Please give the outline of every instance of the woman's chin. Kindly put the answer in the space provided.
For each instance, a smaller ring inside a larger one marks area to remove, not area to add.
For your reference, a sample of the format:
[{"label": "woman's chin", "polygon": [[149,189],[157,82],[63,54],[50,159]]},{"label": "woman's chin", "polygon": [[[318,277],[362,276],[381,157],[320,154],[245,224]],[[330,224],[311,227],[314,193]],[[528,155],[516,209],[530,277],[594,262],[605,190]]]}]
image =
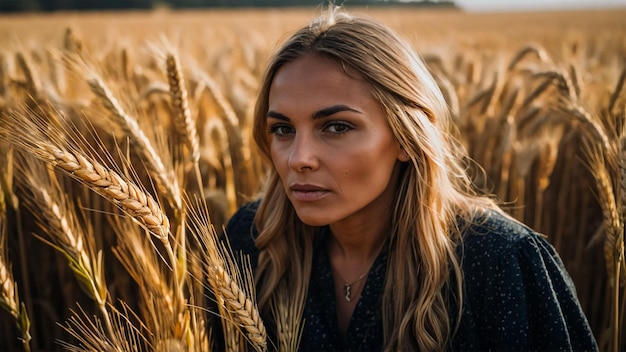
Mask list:
[{"label": "woman's chin", "polygon": [[324,216],[319,216],[319,214],[314,214],[306,213],[302,214],[296,211],[297,214],[300,221],[307,225],[312,226],[316,226],[316,227],[328,225],[330,222],[329,218]]}]

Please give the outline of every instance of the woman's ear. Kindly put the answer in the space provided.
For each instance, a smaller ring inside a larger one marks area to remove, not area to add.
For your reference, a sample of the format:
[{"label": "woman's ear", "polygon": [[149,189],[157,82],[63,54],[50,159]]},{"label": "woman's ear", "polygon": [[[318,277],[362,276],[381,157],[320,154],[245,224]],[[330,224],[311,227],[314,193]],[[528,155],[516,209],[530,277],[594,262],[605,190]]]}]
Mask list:
[{"label": "woman's ear", "polygon": [[406,162],[410,161],[410,157],[408,153],[404,148],[400,148],[398,154],[397,159],[402,162]]}]

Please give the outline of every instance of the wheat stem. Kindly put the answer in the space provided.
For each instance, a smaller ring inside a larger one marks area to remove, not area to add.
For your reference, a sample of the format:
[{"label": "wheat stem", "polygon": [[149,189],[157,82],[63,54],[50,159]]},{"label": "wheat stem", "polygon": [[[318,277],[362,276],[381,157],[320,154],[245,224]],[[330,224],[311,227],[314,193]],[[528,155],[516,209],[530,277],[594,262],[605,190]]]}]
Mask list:
[{"label": "wheat stem", "polygon": [[[20,303],[17,284],[15,283],[8,260],[7,243],[7,223],[6,212],[0,213],[0,308],[8,312],[15,320],[16,325],[22,336],[22,343],[25,351],[30,351],[30,322],[25,305]],[[0,196],[2,196],[1,191]]]},{"label": "wheat stem", "polygon": [[614,90],[611,95],[610,101],[608,105],[608,112],[612,112],[614,107],[620,96],[622,89],[623,91],[624,84],[626,80],[626,61],[624,62],[625,66],[622,69],[618,81]]}]

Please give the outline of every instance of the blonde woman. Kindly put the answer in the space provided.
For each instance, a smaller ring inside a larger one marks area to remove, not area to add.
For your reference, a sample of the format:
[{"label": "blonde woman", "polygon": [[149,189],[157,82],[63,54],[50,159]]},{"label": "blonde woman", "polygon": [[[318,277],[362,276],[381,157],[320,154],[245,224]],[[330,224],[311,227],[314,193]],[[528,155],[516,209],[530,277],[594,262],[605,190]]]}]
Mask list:
[{"label": "blonde woman", "polygon": [[[225,230],[234,250],[250,256],[253,265],[259,306],[271,337],[270,349],[277,347],[283,337],[275,326],[279,323],[301,336],[298,349],[314,351],[402,350],[406,351],[475,350],[597,350],[597,346],[578,301],[572,283],[553,247],[535,232],[505,215],[490,198],[476,195],[466,174],[466,155],[449,132],[450,118],[442,94],[420,58],[403,40],[382,24],[331,9],[328,14],[299,30],[272,56],[261,83],[255,114],[254,139],[272,167],[260,200],[240,208]],[[293,323],[272,314],[279,307],[303,310]]]}]

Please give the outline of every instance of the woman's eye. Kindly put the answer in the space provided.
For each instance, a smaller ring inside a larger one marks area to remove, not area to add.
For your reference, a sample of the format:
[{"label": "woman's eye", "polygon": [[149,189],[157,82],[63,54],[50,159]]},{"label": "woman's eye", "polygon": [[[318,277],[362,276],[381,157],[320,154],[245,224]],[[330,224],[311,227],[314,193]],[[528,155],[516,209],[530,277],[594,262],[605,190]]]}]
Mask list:
[{"label": "woman's eye", "polygon": [[277,136],[284,136],[295,133],[294,132],[294,130],[291,126],[283,124],[277,124],[270,126],[269,130],[270,134],[273,134]]},{"label": "woman's eye", "polygon": [[347,132],[353,129],[352,125],[345,122],[331,122],[326,125],[324,129],[329,132],[337,134],[342,134]]}]

